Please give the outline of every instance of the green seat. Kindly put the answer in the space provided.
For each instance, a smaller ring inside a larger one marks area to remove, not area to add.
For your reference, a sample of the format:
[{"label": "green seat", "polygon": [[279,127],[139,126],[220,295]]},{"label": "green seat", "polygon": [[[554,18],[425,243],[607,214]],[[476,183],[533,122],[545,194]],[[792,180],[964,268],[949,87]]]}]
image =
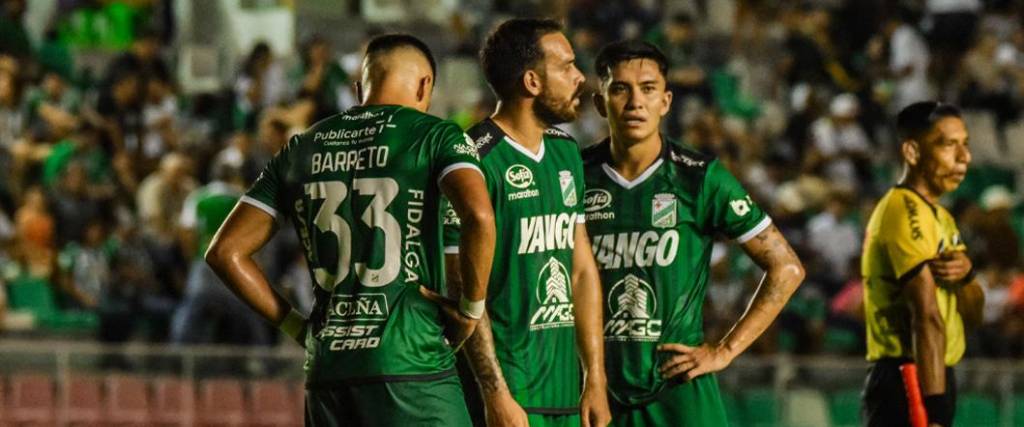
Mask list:
[{"label": "green seat", "polygon": [[991,397],[976,393],[965,393],[957,397],[956,417],[953,424],[958,427],[996,427],[1000,426],[1000,419],[997,401]]},{"label": "green seat", "polygon": [[830,416],[833,427],[852,427],[861,425],[860,410],[861,403],[860,396],[860,390],[852,389],[835,392],[829,397],[830,412]]},{"label": "green seat", "polygon": [[37,319],[41,319],[54,316],[58,310],[53,292],[50,284],[46,280],[23,275],[14,279],[10,282],[8,287],[9,293],[9,303],[12,309],[28,311],[34,315]]},{"label": "green seat", "polygon": [[762,388],[760,389],[753,389],[743,392],[741,397],[742,419],[742,425],[752,427],[773,427],[777,426],[780,418],[780,411],[779,398],[771,388]]},{"label": "green seat", "polygon": [[1024,394],[1017,394],[1013,396],[1012,403],[1012,419],[1009,425],[1018,426],[1024,425]]},{"label": "green seat", "polygon": [[12,309],[26,311],[31,313],[37,326],[55,331],[74,332],[86,332],[93,331],[97,328],[99,323],[97,315],[93,312],[73,311],[62,311],[57,305],[51,284],[44,279],[23,275],[11,281],[8,287],[10,305]]}]

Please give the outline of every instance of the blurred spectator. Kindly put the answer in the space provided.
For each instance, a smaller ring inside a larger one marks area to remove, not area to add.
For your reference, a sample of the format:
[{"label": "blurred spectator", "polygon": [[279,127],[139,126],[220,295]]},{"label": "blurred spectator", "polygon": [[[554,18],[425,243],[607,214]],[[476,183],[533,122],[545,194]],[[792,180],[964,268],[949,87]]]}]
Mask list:
[{"label": "blurred spectator", "polygon": [[159,32],[151,30],[143,30],[131,43],[129,49],[116,58],[112,60],[108,68],[104,79],[108,81],[115,80],[121,73],[128,72],[139,76],[142,81],[139,90],[139,98],[145,98],[146,85],[150,79],[157,78],[168,80],[171,70],[160,56],[161,44]]},{"label": "blurred spectator", "polygon": [[929,80],[928,72],[931,59],[929,47],[919,29],[915,27],[912,21],[914,17],[912,11],[902,9],[899,14],[890,18],[883,28],[883,34],[888,40],[890,53],[889,58],[889,72],[893,78],[894,87],[889,111],[894,114],[911,103],[931,99],[935,96],[935,92]]},{"label": "blurred spectator", "polygon": [[147,175],[155,169],[164,155],[179,149],[179,131],[177,127],[178,103],[170,77],[156,73],[146,80],[145,100],[142,111],[144,134],[140,149],[138,173],[143,176]]},{"label": "blurred spectator", "polygon": [[143,100],[140,96],[142,82],[140,74],[130,69],[115,69],[107,80],[101,84],[98,98],[93,109],[88,109],[85,113],[89,121],[101,130],[104,142],[112,152],[125,159],[121,161],[127,169],[126,183],[129,185],[128,190],[133,192],[135,183],[139,176],[136,167],[137,158],[127,155],[128,151],[136,154],[143,134],[143,126],[140,107]]},{"label": "blurred spectator", "polygon": [[964,54],[974,42],[974,38],[977,32],[979,19],[982,6],[981,0],[926,0],[925,5],[926,14],[923,26],[928,35],[929,41],[935,52],[935,62],[934,66],[940,91],[940,98],[950,98],[945,91],[949,89],[948,84],[954,79],[961,60]]},{"label": "blurred spectator", "polygon": [[810,134],[812,144],[805,160],[807,169],[816,171],[820,170],[821,174],[835,185],[847,190],[858,191],[867,177],[857,172],[867,170],[867,163],[870,156],[871,145],[866,133],[857,121],[859,110],[859,102],[853,94],[845,93],[834,97],[829,108],[829,116],[818,119],[811,125]]},{"label": "blurred spectator", "polygon": [[[88,218],[81,241],[71,241],[59,253],[58,264],[65,276],[65,290],[72,298],[75,305],[80,309],[99,310],[102,324],[104,307],[102,307],[104,300],[110,298],[107,294],[110,289],[112,281],[111,264],[114,249],[105,219],[98,215]],[[103,333],[101,326],[101,338]]]},{"label": "blurred spectator", "polygon": [[3,0],[0,6],[0,55],[6,54],[22,60],[29,60],[33,51],[30,39],[23,20],[26,9],[26,4],[25,0]]},{"label": "blurred spectator", "polygon": [[1011,87],[1010,68],[998,59],[997,52],[999,41],[994,35],[987,34],[979,37],[977,42],[964,57],[959,75],[961,79],[961,107],[992,111],[997,120],[997,128],[1002,129],[1004,125],[1019,115],[1013,101]]},{"label": "blurred spectator", "polygon": [[850,277],[856,277],[859,273],[859,268],[851,271],[848,268],[853,260],[860,256],[863,231],[849,219],[852,194],[843,191],[833,190],[821,212],[810,219],[807,224],[808,245],[815,257],[804,262],[811,274],[820,278],[823,282],[829,285],[828,293],[833,294]]},{"label": "blurred spectator", "polygon": [[865,346],[864,317],[864,308],[863,301],[864,295],[863,282],[859,275],[859,256],[852,259],[845,270],[855,272],[829,302],[829,312],[825,342],[825,350],[851,355],[862,355]]},{"label": "blurred spectator", "polygon": [[235,129],[252,130],[256,125],[256,121],[262,109],[268,107],[278,105],[285,91],[285,87],[280,65],[276,63],[270,46],[264,42],[259,42],[253,48],[243,63],[241,71],[234,84],[235,105],[234,110],[234,123]]},{"label": "blurred spectator", "polygon": [[175,236],[174,230],[185,199],[190,192],[196,187],[196,182],[190,175],[190,160],[180,153],[170,153],[161,160],[160,167],[149,176],[140,184],[137,196],[137,211],[144,235],[159,242],[170,242],[174,240]]},{"label": "blurred spectator", "polygon": [[667,80],[669,89],[673,92],[672,104],[666,126],[670,135],[682,135],[682,120],[692,99],[699,105],[710,106],[713,102],[712,92],[707,80],[710,66],[710,54],[707,43],[701,43],[698,39],[697,29],[691,16],[685,13],[678,13],[666,21],[662,29],[656,29],[647,35],[647,39],[662,49],[669,61]]},{"label": "blurred spectator", "polygon": [[45,141],[57,141],[67,136],[79,126],[78,111],[81,99],[77,89],[69,85],[61,75],[55,72],[49,71],[44,73],[38,88],[32,88],[27,97],[27,126],[33,134],[33,138]]},{"label": "blurred spectator", "polygon": [[344,72],[338,60],[334,58],[332,49],[327,39],[316,34],[301,47],[301,67],[297,72],[300,80],[297,98],[313,100],[314,106],[313,122],[317,121],[342,111],[356,104],[355,96],[352,92],[348,75]]},{"label": "blurred spectator", "polygon": [[69,242],[83,242],[86,236],[87,227],[106,210],[99,189],[90,182],[84,162],[80,160],[72,160],[67,166],[58,184],[51,193],[54,215],[57,220],[57,227],[58,243],[63,245]]},{"label": "blurred spectator", "polygon": [[271,339],[268,328],[261,318],[240,300],[222,283],[204,259],[205,253],[216,232],[240,198],[244,188],[239,170],[228,167],[222,167],[215,171],[212,181],[189,195],[184,208],[181,212],[179,225],[183,230],[185,245],[192,253],[184,299],[177,309],[172,320],[171,341],[180,344],[198,344],[214,342],[214,337],[219,337],[218,342],[249,345],[269,345]]},{"label": "blurred spectator", "polygon": [[57,252],[55,230],[55,220],[48,207],[45,194],[40,187],[31,187],[25,192],[22,205],[18,209],[15,215],[15,219],[17,234],[14,255],[29,276],[50,280],[55,272],[54,268],[57,257]]},{"label": "blurred spectator", "polygon": [[186,197],[197,185],[195,180],[191,175],[191,161],[181,153],[170,153],[161,159],[160,167],[142,182],[135,197],[140,232],[154,262],[156,275],[162,282],[164,289],[179,289],[183,280],[183,269],[185,265],[181,250],[177,242],[177,223]]}]

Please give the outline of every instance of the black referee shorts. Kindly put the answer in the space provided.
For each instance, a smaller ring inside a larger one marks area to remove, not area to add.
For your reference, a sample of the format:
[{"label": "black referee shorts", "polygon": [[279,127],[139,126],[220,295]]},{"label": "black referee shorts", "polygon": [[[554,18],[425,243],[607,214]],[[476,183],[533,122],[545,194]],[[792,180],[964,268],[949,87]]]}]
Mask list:
[{"label": "black referee shorts", "polygon": [[[862,395],[862,419],[866,427],[906,427],[910,425],[909,416],[909,409],[903,379],[899,369],[899,365],[911,361],[907,359],[891,358],[883,358],[873,363],[868,372]],[[956,385],[953,368],[946,367],[946,393],[949,403],[954,406],[949,410],[955,411],[956,397]]]}]

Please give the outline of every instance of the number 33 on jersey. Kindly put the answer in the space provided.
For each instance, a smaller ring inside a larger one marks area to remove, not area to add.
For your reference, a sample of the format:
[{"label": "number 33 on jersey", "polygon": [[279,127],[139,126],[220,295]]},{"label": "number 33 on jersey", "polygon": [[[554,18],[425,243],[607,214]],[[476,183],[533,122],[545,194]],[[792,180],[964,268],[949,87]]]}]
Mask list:
[{"label": "number 33 on jersey", "polygon": [[443,341],[438,307],[418,295],[419,284],[443,294],[443,271],[439,181],[449,172],[464,167],[480,169],[474,146],[456,125],[408,108],[393,106],[358,107],[320,122],[296,137],[274,158],[242,200],[273,215],[286,214],[297,231],[317,287],[312,336],[307,339],[307,376],[312,384],[356,378],[430,375],[452,370],[454,361],[451,350]]}]

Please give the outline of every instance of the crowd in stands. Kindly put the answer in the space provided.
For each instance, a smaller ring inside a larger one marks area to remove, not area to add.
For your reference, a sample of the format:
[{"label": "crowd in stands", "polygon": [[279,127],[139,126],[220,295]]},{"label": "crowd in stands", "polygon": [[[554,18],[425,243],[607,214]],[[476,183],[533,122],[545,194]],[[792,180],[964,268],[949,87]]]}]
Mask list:
[{"label": "crowd in stands", "polygon": [[[956,217],[987,295],[984,325],[967,349],[975,357],[1012,357],[1024,355],[1024,273],[1020,248],[1024,241],[1024,206],[1017,197],[1024,173],[1024,4],[1010,0],[920,1],[849,0],[779,2],[760,0],[699,1],[573,0],[540,6],[530,1],[470,2],[427,39],[442,38],[435,113],[467,126],[489,115],[494,104],[473,57],[486,32],[503,17],[544,14],[564,21],[591,94],[598,88],[592,60],[603,44],[619,38],[641,38],[660,46],[671,61],[667,79],[674,96],[672,111],[664,122],[666,135],[721,158],[768,211],[803,259],[809,276],[777,322],[753,350],[760,353],[863,355],[863,312],[859,260],[864,227],[875,201],[898,180],[902,169],[891,124],[896,110],[917,100],[939,99],[962,106],[975,158],[965,183],[944,203]],[[201,262],[203,228],[190,219],[190,195],[216,184],[242,192],[291,134],[357,103],[350,83],[358,79],[358,46],[335,46],[328,37],[300,32],[296,58],[281,58],[265,43],[257,43],[238,63],[235,78],[216,93],[184,95],[175,80],[173,23],[166,2],[83,2],[89,6],[59,8],[41,41],[28,37],[23,20],[25,0],[1,0],[0,5],[0,247],[0,335],[84,336],[111,343],[131,341],[273,345],[276,335],[245,310],[223,309],[237,303]],[[761,275],[736,245],[723,241],[715,246],[711,284],[705,310],[708,340],[722,335],[744,309]],[[280,291],[308,310],[312,286],[294,233],[286,225],[260,257],[262,267]],[[605,137],[605,124],[587,101],[581,119],[564,126],[584,147]],[[74,67],[77,52],[99,46],[110,53],[104,67],[90,71]],[[111,29],[94,35],[82,22],[89,19],[106,21]]]}]

